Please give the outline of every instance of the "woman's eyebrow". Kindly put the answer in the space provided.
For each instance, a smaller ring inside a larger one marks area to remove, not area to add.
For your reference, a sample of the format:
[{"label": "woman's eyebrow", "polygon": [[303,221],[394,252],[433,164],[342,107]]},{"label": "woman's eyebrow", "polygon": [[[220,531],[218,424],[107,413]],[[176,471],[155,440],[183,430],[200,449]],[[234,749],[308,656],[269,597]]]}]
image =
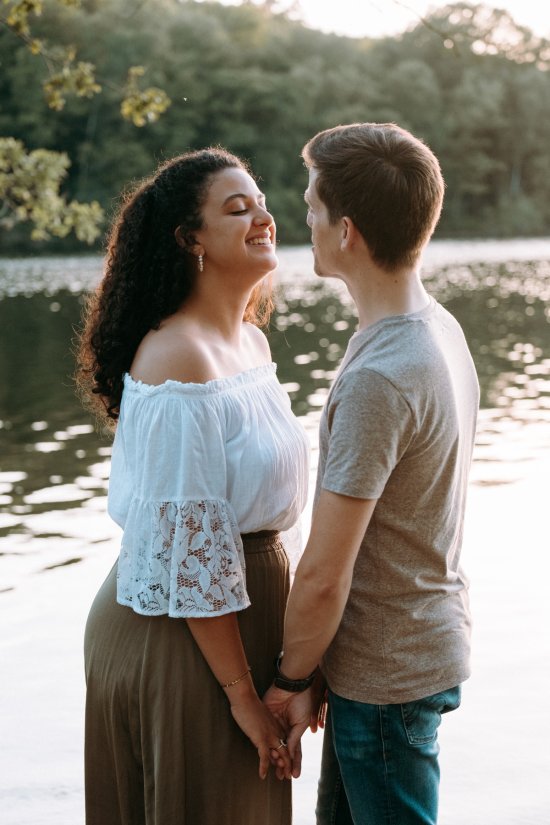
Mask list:
[{"label": "woman's eyebrow", "polygon": [[[246,200],[254,197],[249,194],[241,193],[236,193],[228,196],[223,202],[222,206],[224,206],[230,201],[234,199],[240,198]],[[259,199],[261,198],[265,199],[264,193],[258,192],[255,199]]]}]

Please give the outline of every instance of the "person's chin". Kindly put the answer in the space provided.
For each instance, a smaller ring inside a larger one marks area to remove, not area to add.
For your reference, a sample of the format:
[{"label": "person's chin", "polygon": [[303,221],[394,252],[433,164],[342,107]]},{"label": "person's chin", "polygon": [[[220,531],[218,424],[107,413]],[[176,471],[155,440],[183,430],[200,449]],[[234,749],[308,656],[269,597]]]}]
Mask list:
[{"label": "person's chin", "polygon": [[314,257],[314,261],[313,268],[314,272],[319,278],[333,277],[333,273],[326,271],[318,261]]},{"label": "person's chin", "polygon": [[313,267],[314,273],[320,277],[324,277],[324,273],[315,253],[315,249],[312,250],[313,254]]},{"label": "person's chin", "polygon": [[257,260],[262,262],[263,266],[268,266],[270,271],[276,269],[279,263],[275,250],[275,245],[266,246],[259,252]]}]

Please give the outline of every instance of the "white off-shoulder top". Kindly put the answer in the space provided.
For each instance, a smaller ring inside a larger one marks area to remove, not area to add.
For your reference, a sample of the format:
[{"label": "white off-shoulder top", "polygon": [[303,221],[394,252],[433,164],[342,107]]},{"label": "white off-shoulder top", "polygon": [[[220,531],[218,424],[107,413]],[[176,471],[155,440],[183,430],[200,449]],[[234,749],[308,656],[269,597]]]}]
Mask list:
[{"label": "white off-shoulder top", "polygon": [[118,422],[113,445],[108,496],[108,513],[123,529],[117,576],[117,601],[144,615],[167,614],[174,617],[195,617],[221,615],[246,608],[250,603],[246,590],[245,563],[240,534],[269,529],[286,530],[295,525],[306,503],[309,471],[309,438],[291,410],[289,397],[276,378],[276,364],[266,364],[232,376],[197,384],[169,380],[159,386],[144,384],[126,373]]}]

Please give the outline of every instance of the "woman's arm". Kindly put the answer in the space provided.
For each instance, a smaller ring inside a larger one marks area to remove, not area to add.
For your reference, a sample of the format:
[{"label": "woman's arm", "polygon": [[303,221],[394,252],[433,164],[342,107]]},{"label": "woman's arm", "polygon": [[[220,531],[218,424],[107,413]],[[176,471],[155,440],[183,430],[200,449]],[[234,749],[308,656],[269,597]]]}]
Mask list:
[{"label": "woman's arm", "polygon": [[[227,615],[186,619],[193,637],[213,674],[228,697],[233,718],[258,751],[260,777],[265,778],[271,761],[276,767],[278,778],[291,777],[291,761],[286,747],[280,748],[280,740],[286,735],[283,726],[272,715],[257,694],[250,674],[235,612]],[[176,314],[164,320],[158,330],[151,330],[141,342],[131,367],[131,376],[148,384],[161,384],[168,379],[186,383],[203,383],[224,375],[212,353],[212,349],[200,324],[192,314],[188,312],[185,316]],[[212,494],[204,497],[211,498],[226,494],[212,484]],[[208,466],[213,463],[214,447],[211,439]],[[219,443],[220,459],[223,463],[223,445]]]},{"label": "woman's arm", "polygon": [[288,779],[292,777],[291,763],[287,747],[280,748],[280,740],[285,738],[285,732],[282,726],[272,715],[257,695],[248,667],[235,612],[223,616],[186,619],[190,630],[213,674],[224,690],[229,700],[232,714],[236,722],[257,749],[260,761],[259,772],[261,778],[265,778],[271,761],[277,768],[277,776]]}]

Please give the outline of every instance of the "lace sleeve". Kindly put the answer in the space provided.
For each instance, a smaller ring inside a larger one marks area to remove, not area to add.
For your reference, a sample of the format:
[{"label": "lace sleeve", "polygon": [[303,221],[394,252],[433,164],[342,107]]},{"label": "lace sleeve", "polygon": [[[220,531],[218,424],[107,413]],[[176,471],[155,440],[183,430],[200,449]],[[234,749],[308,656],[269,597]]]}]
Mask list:
[{"label": "lace sleeve", "polygon": [[117,600],[144,615],[168,614],[173,617],[185,618],[221,615],[246,608],[250,603],[246,590],[244,553],[235,515],[228,500],[205,500],[159,502],[132,502],[126,523],[119,561]]}]

